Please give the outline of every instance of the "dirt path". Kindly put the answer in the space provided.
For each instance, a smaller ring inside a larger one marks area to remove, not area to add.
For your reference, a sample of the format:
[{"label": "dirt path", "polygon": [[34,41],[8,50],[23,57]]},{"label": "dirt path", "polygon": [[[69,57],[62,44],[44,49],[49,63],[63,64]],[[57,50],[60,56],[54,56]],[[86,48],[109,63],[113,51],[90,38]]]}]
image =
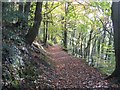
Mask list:
[{"label": "dirt path", "polygon": [[58,88],[99,88],[101,87],[108,88],[109,86],[107,82],[108,81],[103,80],[104,77],[103,76],[99,71],[94,68],[87,65],[81,60],[78,58],[76,58],[70,55],[64,51],[63,51],[61,47],[57,45],[53,46],[50,46],[47,50],[48,53],[49,51],[50,56],[52,59],[52,60],[55,64],[55,70],[53,74],[54,75],[55,75],[53,79],[52,80],[53,85],[57,87]]}]

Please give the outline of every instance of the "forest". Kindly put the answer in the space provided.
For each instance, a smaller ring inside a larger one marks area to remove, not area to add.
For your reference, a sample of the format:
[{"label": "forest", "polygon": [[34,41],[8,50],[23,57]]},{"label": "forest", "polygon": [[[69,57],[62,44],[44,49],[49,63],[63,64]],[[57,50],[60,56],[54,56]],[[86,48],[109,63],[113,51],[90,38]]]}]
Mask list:
[{"label": "forest", "polygon": [[59,1],[56,0],[52,1],[30,2],[1,2],[2,8],[2,69],[2,90],[39,90],[54,89],[52,90],[61,89],[66,89],[71,90],[77,88],[81,88],[93,90],[100,89],[100,88],[109,90],[115,90],[120,88],[120,27],[120,1],[116,2],[110,1],[93,1],[87,0],[89,1],[79,0],[65,0]]}]

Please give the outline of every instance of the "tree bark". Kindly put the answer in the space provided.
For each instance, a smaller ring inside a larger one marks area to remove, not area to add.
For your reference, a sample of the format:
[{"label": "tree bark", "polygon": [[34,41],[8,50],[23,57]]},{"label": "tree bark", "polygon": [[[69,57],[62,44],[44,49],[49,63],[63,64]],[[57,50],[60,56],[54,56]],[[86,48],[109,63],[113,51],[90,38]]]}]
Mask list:
[{"label": "tree bark", "polygon": [[30,14],[30,8],[31,2],[26,2],[24,6],[24,11],[23,15],[24,13],[24,18],[22,20],[22,28],[21,32],[22,30],[22,35],[25,36],[28,31],[29,27],[28,26],[28,22],[29,22],[28,18]]},{"label": "tree bark", "polygon": [[89,36],[89,40],[87,42],[87,47],[85,49],[85,53],[88,58],[89,61],[90,52],[90,48],[92,39],[93,30],[91,29]]},{"label": "tree bark", "polygon": [[30,12],[30,8],[31,2],[27,2],[25,3],[24,12],[27,17],[27,23],[28,21],[28,17]]},{"label": "tree bark", "polygon": [[39,29],[42,19],[42,2],[37,2],[36,5],[35,15],[33,27],[29,30],[26,36],[25,35],[26,43],[27,43],[31,45],[32,43],[35,39],[38,34]]},{"label": "tree bark", "polygon": [[64,30],[64,38],[63,42],[64,44],[64,48],[67,49],[67,19],[66,18],[68,14],[68,10],[69,4],[68,2],[66,3],[65,4],[65,17]]},{"label": "tree bark", "polygon": [[48,21],[46,21],[46,32],[44,41],[44,45],[47,46],[47,42],[48,36]]},{"label": "tree bark", "polygon": [[114,42],[115,56],[116,64],[114,72],[108,77],[105,79],[109,79],[115,77],[119,80],[120,83],[120,2],[113,2],[112,5],[112,19],[113,23],[114,35]]},{"label": "tree bark", "polygon": [[[44,45],[47,46],[48,33],[48,23],[49,25],[48,19],[49,21],[48,15],[49,13],[46,14],[45,12],[44,17],[45,18],[46,18],[44,22],[45,27],[44,30],[44,38],[43,42],[44,40]],[[47,13],[48,10],[48,2],[46,2],[45,7]]]}]

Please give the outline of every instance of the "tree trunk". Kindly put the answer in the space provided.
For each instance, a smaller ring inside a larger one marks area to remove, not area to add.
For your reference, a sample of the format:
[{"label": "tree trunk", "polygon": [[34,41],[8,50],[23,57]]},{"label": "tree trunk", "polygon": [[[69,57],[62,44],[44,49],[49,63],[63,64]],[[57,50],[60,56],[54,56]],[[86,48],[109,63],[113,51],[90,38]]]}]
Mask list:
[{"label": "tree trunk", "polygon": [[101,44],[102,42],[101,47],[101,58],[105,60],[105,59],[104,52],[105,54],[104,43],[106,46],[106,40],[105,42],[106,34],[106,27],[107,26],[103,25],[103,31],[102,40]]},{"label": "tree trunk", "polygon": [[23,14],[23,2],[19,2],[19,11],[22,16],[18,17],[18,23],[21,23],[22,22]]},{"label": "tree trunk", "polygon": [[64,48],[67,49],[67,19],[66,19],[68,12],[69,3],[67,3],[69,2],[65,3],[65,17],[64,30],[64,39],[63,44],[64,42]]},{"label": "tree trunk", "polygon": [[[67,48],[67,30],[65,27],[64,34],[64,47]],[[65,26],[66,27],[66,23]]]},{"label": "tree trunk", "polygon": [[[108,46],[112,45],[112,30],[109,32],[111,33],[109,37],[109,39]],[[106,51],[105,60],[110,60],[110,56],[112,56],[106,52],[109,52],[109,47]]]},{"label": "tree trunk", "polygon": [[72,55],[75,55],[75,39],[74,41],[75,35],[75,30],[74,28],[72,35],[73,40],[72,38],[72,44],[73,50],[72,51]]},{"label": "tree trunk", "polygon": [[46,21],[46,30],[45,41],[44,40],[45,47],[47,45],[48,33],[48,21]]},{"label": "tree trunk", "polygon": [[25,37],[27,43],[31,45],[32,43],[35,39],[38,34],[39,29],[42,19],[42,2],[37,2],[36,4],[36,8],[34,22],[33,27],[30,29]]},{"label": "tree trunk", "polygon": [[45,14],[44,14],[43,27],[43,43],[45,43],[45,39],[46,31],[46,23],[45,18]]},{"label": "tree trunk", "polygon": [[23,18],[22,25],[22,35],[25,36],[28,31],[29,28],[28,23],[29,20],[28,19],[30,12],[30,8],[31,2],[26,2],[24,6],[24,13],[25,17],[24,15],[25,18]]},{"label": "tree trunk", "polygon": [[24,13],[25,13],[27,20],[27,24],[28,22],[28,17],[30,12],[30,8],[31,2],[26,2],[24,9]]},{"label": "tree trunk", "polygon": [[115,77],[119,80],[120,83],[120,2],[113,2],[112,5],[112,19],[113,23],[114,35],[114,42],[115,54],[116,66],[114,72],[108,77],[105,79],[109,79]]},{"label": "tree trunk", "polygon": [[[49,24],[48,19],[49,19],[48,16],[49,13],[46,14],[45,12],[44,17],[45,18],[47,18],[45,20],[47,21],[44,21],[44,25],[46,26],[44,29],[44,41],[43,39],[44,42],[45,47],[47,45],[48,33],[48,22]],[[47,13],[48,10],[48,2],[46,2],[45,7]]]},{"label": "tree trunk", "polygon": [[90,53],[90,49],[92,38],[93,30],[91,29],[89,36],[89,40],[87,42],[87,47],[85,49],[86,56],[88,57],[88,61],[89,59]]}]

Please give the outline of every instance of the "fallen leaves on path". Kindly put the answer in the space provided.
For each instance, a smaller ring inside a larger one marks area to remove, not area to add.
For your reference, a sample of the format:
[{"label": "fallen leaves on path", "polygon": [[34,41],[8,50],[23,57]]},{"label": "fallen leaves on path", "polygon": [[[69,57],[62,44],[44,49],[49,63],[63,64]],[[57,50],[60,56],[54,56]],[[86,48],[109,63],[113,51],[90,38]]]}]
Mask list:
[{"label": "fallen leaves on path", "polygon": [[51,78],[51,81],[54,87],[61,88],[106,88],[110,87],[110,86],[108,82],[104,80],[104,76],[96,69],[87,65],[87,64],[83,62],[84,61],[78,58],[76,58],[68,54],[67,52],[63,51],[61,47],[57,45],[53,46],[50,46],[47,50],[47,51],[55,64],[55,71],[54,69],[53,73],[48,77]]}]

